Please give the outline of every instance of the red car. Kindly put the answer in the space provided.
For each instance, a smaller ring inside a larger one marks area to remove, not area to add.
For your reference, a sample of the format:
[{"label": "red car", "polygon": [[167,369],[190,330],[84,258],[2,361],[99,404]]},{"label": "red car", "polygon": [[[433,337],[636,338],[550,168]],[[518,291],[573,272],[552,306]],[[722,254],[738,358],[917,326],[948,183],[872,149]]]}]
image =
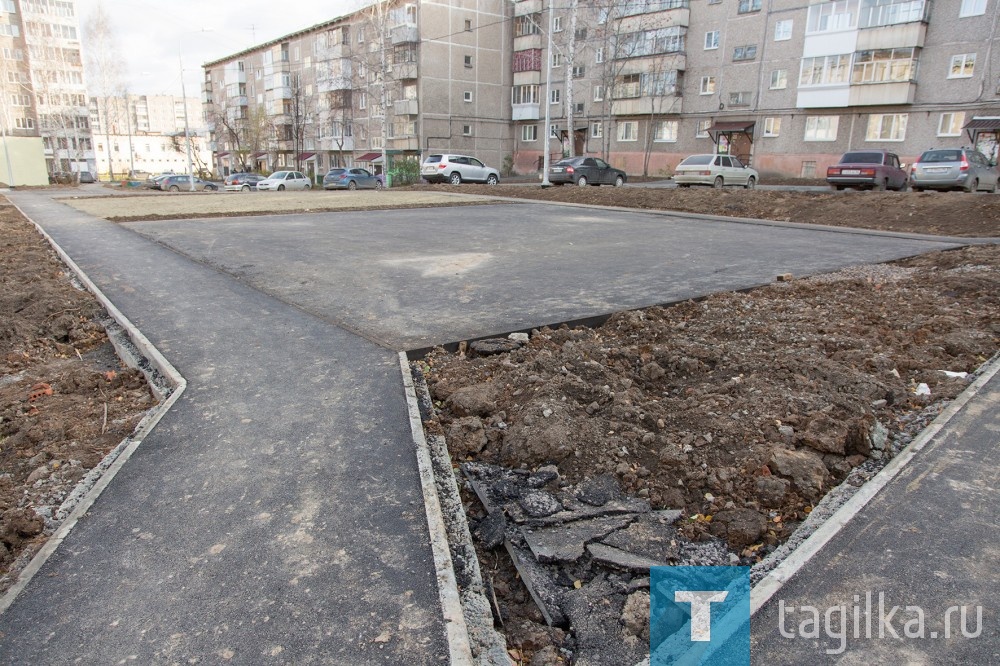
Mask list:
[{"label": "red car", "polygon": [[264,175],[240,172],[231,174],[225,178],[224,187],[225,191],[251,191],[256,190],[256,184],[260,181],[264,179]]},{"label": "red car", "polygon": [[841,190],[847,187],[884,191],[888,189],[899,191],[906,191],[909,175],[901,167],[899,158],[896,154],[883,150],[859,150],[845,153],[837,165],[828,167],[826,181],[836,189]]}]

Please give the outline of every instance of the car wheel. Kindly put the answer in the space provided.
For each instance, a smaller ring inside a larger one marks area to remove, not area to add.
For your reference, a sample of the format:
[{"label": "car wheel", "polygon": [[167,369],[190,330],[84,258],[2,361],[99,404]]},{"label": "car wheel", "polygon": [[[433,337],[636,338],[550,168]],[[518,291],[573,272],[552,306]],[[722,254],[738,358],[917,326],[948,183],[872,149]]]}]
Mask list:
[{"label": "car wheel", "polygon": [[724,186],[724,180],[722,176],[717,176],[715,180],[714,179],[713,187],[716,189],[722,189]]},{"label": "car wheel", "polygon": [[179,187],[176,185],[171,185],[168,191],[174,192],[178,192],[179,191]]},{"label": "car wheel", "polygon": [[450,174],[449,180],[450,184],[454,185],[458,185],[462,183],[462,179],[461,174],[457,172],[454,172]]},{"label": "car wheel", "polygon": [[994,182],[993,186],[988,191],[989,193],[993,193],[993,194],[997,193],[998,189],[998,182]]},{"label": "car wheel", "polygon": [[979,183],[979,179],[974,179],[969,186],[965,187],[963,191],[970,193],[975,193],[978,189]]},{"label": "car wheel", "polygon": [[683,188],[689,188],[691,187],[690,183],[680,183],[679,182],[678,187]]},{"label": "car wheel", "polygon": [[380,180],[376,180],[375,185],[375,189],[378,190],[382,190],[384,189],[384,185],[382,181]]},{"label": "car wheel", "polygon": [[311,190],[312,185],[310,184],[312,183],[307,183],[304,189],[307,190]]},{"label": "car wheel", "polygon": [[899,188],[897,188],[897,191],[901,193],[906,192],[908,188],[908,184],[909,183],[905,182],[901,184]]},{"label": "car wheel", "polygon": [[250,187],[248,184],[244,184],[241,188],[241,190],[246,192],[250,191],[251,188]]},{"label": "car wheel", "polygon": [[616,187],[621,187],[623,186],[625,181],[623,176],[619,175],[615,178],[614,185]]},{"label": "car wheel", "polygon": [[486,184],[491,185],[497,185],[499,182],[499,178],[494,174],[490,174],[486,180]]},{"label": "car wheel", "polygon": [[752,176],[750,176],[747,181],[746,186],[745,184],[745,189],[755,189],[756,183],[756,179]]},{"label": "car wheel", "polygon": [[283,185],[279,185],[277,188],[278,191],[283,191],[285,188],[285,186]]},{"label": "car wheel", "polygon": [[877,183],[873,189],[881,192],[888,190],[888,179],[882,179]]},{"label": "car wheel", "polygon": [[349,181],[348,185],[348,189],[352,191],[356,190],[357,186],[356,182],[352,180],[353,181]]},{"label": "car wheel", "polygon": [[835,185],[834,187],[836,191],[842,191],[844,190],[846,186],[842,185]]},{"label": "car wheel", "polygon": [[580,176],[577,181],[577,185],[581,187],[587,186],[589,184],[587,179],[586,176]]},{"label": "car wheel", "polygon": [[924,190],[924,188],[922,188],[914,186],[912,189],[913,192],[918,193],[923,192]]}]

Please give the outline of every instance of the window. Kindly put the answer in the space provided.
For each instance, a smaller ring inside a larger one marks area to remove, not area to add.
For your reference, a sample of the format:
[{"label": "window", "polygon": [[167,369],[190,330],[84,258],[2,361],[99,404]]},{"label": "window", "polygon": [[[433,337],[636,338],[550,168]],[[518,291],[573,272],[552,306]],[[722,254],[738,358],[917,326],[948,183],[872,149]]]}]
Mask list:
[{"label": "window", "polygon": [[563,59],[562,54],[554,51],[551,55],[551,67],[560,67],[563,63]]},{"label": "window", "polygon": [[585,106],[583,102],[579,102],[574,105],[574,112],[579,115],[580,115],[584,114],[585,108]]},{"label": "window", "polygon": [[464,21],[465,31],[467,32],[471,32],[472,30],[472,23],[471,19],[465,19]]},{"label": "window", "polygon": [[559,104],[561,100],[561,90],[557,89],[550,90],[550,104]]},{"label": "window", "polygon": [[985,14],[986,8],[987,0],[962,0],[959,17],[965,17],[976,16]]},{"label": "window", "polygon": [[622,76],[613,89],[613,99],[632,99],[640,97],[642,93],[641,86],[642,75],[638,74],[627,74]]},{"label": "window", "polygon": [[467,124],[462,126],[462,132],[463,136],[471,136],[472,134],[472,126]]},{"label": "window", "polygon": [[802,87],[849,83],[849,71],[851,56],[847,54],[802,59],[798,86]]},{"label": "window", "polygon": [[804,137],[804,141],[835,141],[837,136],[837,132],[839,121],[839,116],[811,116],[806,118],[806,125]]},{"label": "window", "polygon": [[553,27],[553,32],[562,32],[563,28],[562,27],[562,17],[558,16],[554,16],[552,19]]},{"label": "window", "polygon": [[695,138],[709,138],[708,128],[712,126],[712,119],[700,121],[699,120],[696,130]]},{"label": "window", "polygon": [[471,55],[468,55],[464,56],[464,66],[467,68],[472,68],[473,66],[473,58]]},{"label": "window", "polygon": [[585,66],[574,66],[572,69],[572,78],[583,78],[585,74]]},{"label": "window", "polygon": [[28,129],[26,130],[34,129],[34,120],[31,118],[15,118],[15,125],[17,129]]},{"label": "window", "polygon": [[2,0],[0,3],[0,11],[11,13],[15,13],[16,9],[13,0]]},{"label": "window", "polygon": [[464,91],[463,96],[465,102],[471,102],[473,98],[473,96],[472,91]]},{"label": "window", "polygon": [[763,137],[778,137],[780,133],[781,117],[767,117],[764,119],[763,132]]},{"label": "window", "polygon": [[515,18],[514,29],[514,36],[517,37],[540,34],[539,23],[541,15],[537,13],[536,14],[522,15]]},{"label": "window", "polygon": [[730,106],[737,107],[743,107],[751,105],[752,96],[752,92],[748,91],[742,91],[740,92],[736,92],[730,93]]},{"label": "window", "polygon": [[656,122],[654,126],[654,142],[677,142],[679,121],[672,121],[666,120]]},{"label": "window", "polygon": [[792,36],[793,22],[792,20],[780,20],[775,23],[774,41],[781,41],[790,40]]},{"label": "window", "polygon": [[855,54],[851,83],[870,83],[903,82],[912,80],[916,67],[916,60],[913,47],[900,49],[882,49],[871,51],[862,51]]},{"label": "window", "polygon": [[20,36],[20,31],[18,26],[13,24],[0,24],[0,35],[14,37]]},{"label": "window", "polygon": [[539,86],[535,84],[523,85],[514,86],[512,90],[512,104],[516,105],[521,104],[532,104],[537,105],[539,101]]},{"label": "window", "polygon": [[618,46],[616,52],[619,58],[628,58],[671,53],[678,53],[684,51],[686,36],[686,28],[678,26],[673,26],[625,34],[617,40]]},{"label": "window", "polygon": [[926,17],[929,0],[863,0],[861,6],[861,13],[858,24],[860,28],[884,26],[920,21]]},{"label": "window", "polygon": [[866,141],[903,141],[905,137],[908,114],[874,114],[870,115],[866,135]]},{"label": "window", "polygon": [[757,45],[747,45],[743,46],[734,47],[733,57],[733,61],[743,61],[752,60],[756,57],[757,49]]},{"label": "window", "polygon": [[557,125],[551,124],[549,127],[549,138],[559,138],[559,131]]},{"label": "window", "polygon": [[762,0],[739,0],[738,7],[738,13],[741,14],[761,11]]},{"label": "window", "polygon": [[776,70],[772,70],[771,75],[770,84],[769,88],[775,90],[787,88],[787,70],[781,69]]},{"label": "window", "polygon": [[603,86],[599,85],[595,85],[593,89],[594,94],[593,97],[593,101],[598,102],[603,101],[604,97],[604,92]]},{"label": "window", "polygon": [[825,2],[809,6],[806,34],[848,30],[856,28],[858,23],[859,9],[859,0],[838,0],[834,2]]},{"label": "window", "polygon": [[598,47],[595,51],[595,62],[599,64],[604,62],[604,47]]},{"label": "window", "polygon": [[603,123],[599,121],[591,123],[591,138],[603,138]]},{"label": "window", "polygon": [[961,136],[962,127],[965,121],[965,112],[945,112],[940,115],[937,136]]},{"label": "window", "polygon": [[586,41],[588,32],[586,27],[581,28],[577,28],[574,34],[574,39],[577,41]]},{"label": "window", "polygon": [[358,109],[362,110],[366,109],[367,105],[367,96],[366,92],[362,91],[359,95],[358,102]]},{"label": "window", "polygon": [[719,38],[720,32],[717,30],[713,31],[707,32],[705,34],[704,50],[711,50],[719,48]]},{"label": "window", "polygon": [[976,54],[960,54],[952,56],[951,61],[948,78],[967,78],[972,77],[976,58]]},{"label": "window", "polygon": [[715,90],[715,76],[705,76],[701,78],[700,91],[700,95],[709,95],[714,94]]},{"label": "window", "polygon": [[638,121],[623,121],[618,124],[618,141],[627,142],[638,141]]},{"label": "window", "polygon": [[521,138],[522,142],[532,142],[537,141],[538,133],[538,129],[537,125],[525,125],[521,127]]}]

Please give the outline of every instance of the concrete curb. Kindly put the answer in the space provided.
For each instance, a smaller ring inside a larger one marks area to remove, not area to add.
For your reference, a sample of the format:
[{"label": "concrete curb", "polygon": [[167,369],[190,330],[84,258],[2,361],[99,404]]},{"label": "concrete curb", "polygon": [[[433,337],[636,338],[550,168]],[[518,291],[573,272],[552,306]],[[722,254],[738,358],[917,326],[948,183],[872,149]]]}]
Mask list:
[{"label": "concrete curb", "polygon": [[463,611],[449,547],[443,514],[436,487],[430,451],[424,435],[416,394],[406,352],[399,352],[399,362],[407,404],[411,434],[413,438],[424,501],[431,547],[433,552],[439,594],[446,630],[450,658],[449,663],[453,666],[474,666],[468,630]]},{"label": "concrete curb", "polygon": [[815,555],[838,533],[894,478],[912,461],[915,457],[950,421],[1000,370],[1000,357],[995,357],[983,367],[979,377],[945,408],[943,412],[877,474],[866,483],[815,532],[773,570],[766,575],[751,591],[751,616],[759,610]]},{"label": "concrete curb", "polygon": [[[106,471],[91,489],[85,493],[73,510],[20,574],[18,581],[0,598],[0,614],[6,611],[68,535],[79,520],[90,508],[154,427],[180,397],[188,384],[180,374],[152,344],[104,294],[48,233],[26,215],[23,210],[11,202],[14,207],[29,221],[33,224],[38,232],[52,247],[61,259],[74,273],[77,278],[95,297],[125,333],[131,343],[148,361],[152,368],[139,367],[146,377],[151,388],[162,400],[160,405],[148,412],[131,435],[110,453],[101,464],[113,459]],[[166,398],[157,386],[151,371],[157,372],[173,389]],[[121,342],[110,329],[108,335],[120,356],[127,359],[132,355],[120,349]]]}]

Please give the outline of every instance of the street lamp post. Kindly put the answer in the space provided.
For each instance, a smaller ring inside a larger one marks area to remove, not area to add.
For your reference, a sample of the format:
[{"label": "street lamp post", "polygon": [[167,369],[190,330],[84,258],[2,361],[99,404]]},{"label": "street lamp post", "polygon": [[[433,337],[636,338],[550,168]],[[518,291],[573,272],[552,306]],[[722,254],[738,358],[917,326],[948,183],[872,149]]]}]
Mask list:
[{"label": "street lamp post", "polygon": [[545,99],[541,100],[545,109],[545,124],[543,129],[545,136],[543,143],[543,175],[541,187],[546,188],[551,185],[549,179],[550,157],[549,145],[551,137],[550,132],[551,114],[549,98],[551,94],[552,76],[554,13],[553,0],[549,0],[549,15],[547,43],[547,55]]},{"label": "street lamp post", "polygon": [[186,95],[184,82],[183,65],[181,56],[179,56],[181,71],[182,102],[184,119],[184,128],[188,167],[189,183],[189,191],[195,191],[191,142],[186,101]]}]

